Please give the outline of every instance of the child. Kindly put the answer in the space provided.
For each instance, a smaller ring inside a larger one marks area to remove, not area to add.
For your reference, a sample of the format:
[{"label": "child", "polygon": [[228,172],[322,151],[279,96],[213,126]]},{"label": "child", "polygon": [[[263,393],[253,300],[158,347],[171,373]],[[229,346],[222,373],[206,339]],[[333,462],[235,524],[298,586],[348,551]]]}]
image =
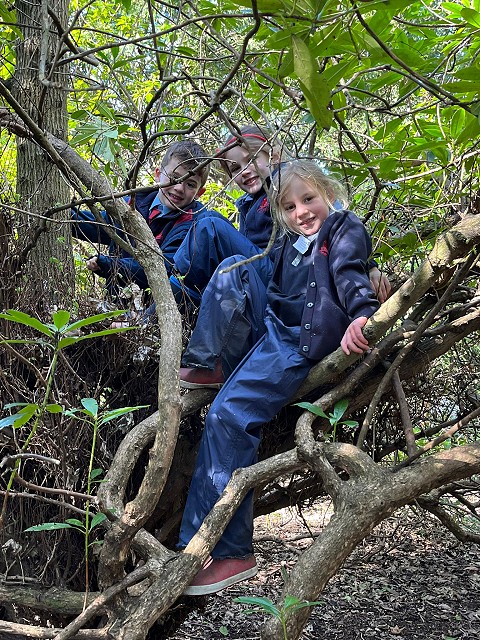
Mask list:
[{"label": "child", "polygon": [[[186,140],[173,143],[167,150],[159,168],[155,169],[155,179],[161,187],[155,190],[149,189],[139,192],[135,196],[135,207],[145,218],[162,251],[168,275],[172,272],[173,257],[190,229],[204,217],[215,217],[225,219],[220,213],[207,209],[196,198],[203,193],[209,170],[208,164],[197,170],[198,165],[206,159],[206,154],[202,147],[193,141]],[[107,280],[107,288],[111,291],[118,289],[119,282],[125,284],[132,282],[136,284],[142,289],[146,289],[148,284],[144,270],[134,258],[122,251],[119,256],[115,244],[89,211],[73,210],[72,214],[77,223],[73,228],[73,234],[80,238],[109,245],[109,254],[99,254],[87,260],[87,268]],[[103,213],[106,224],[112,224],[107,214]],[[197,304],[200,299],[196,297]]]},{"label": "child", "polygon": [[[238,141],[242,143],[221,153],[220,157],[223,170],[246,193],[236,202],[240,216],[240,232],[248,240],[241,243],[233,233],[220,232],[221,221],[216,219],[204,220],[196,227],[195,234],[189,233],[174,258],[176,270],[186,275],[190,270],[193,277],[184,281],[191,288],[195,288],[192,280],[202,274],[202,302],[196,325],[182,359],[181,386],[185,388],[220,388],[225,380],[242,359],[244,346],[252,347],[264,332],[263,318],[266,301],[265,290],[271,276],[273,251],[269,256],[227,272],[227,268],[260,252],[267,247],[273,226],[266,189],[270,183],[271,172],[275,171],[282,159],[281,147],[269,143],[265,132],[259,128],[250,126],[240,129],[241,137],[230,136],[225,140],[224,149]],[[380,273],[374,261],[369,261],[371,285],[382,303],[388,296],[391,287],[388,279]],[[336,202],[332,208],[341,207],[341,202]],[[222,298],[222,306],[215,302]]]},{"label": "child", "polygon": [[[240,216],[239,232],[225,219],[205,219],[197,225],[194,232],[189,233],[174,257],[175,266],[174,271],[181,275],[181,281],[191,289],[197,290],[201,295],[219,264],[225,259],[235,255],[239,255],[249,258],[262,252],[267,246],[271,233],[273,224],[264,184],[269,182],[271,170],[277,166],[281,158],[280,148],[269,143],[265,133],[257,127],[248,126],[241,129],[241,137],[229,135],[225,140],[224,148],[236,143],[231,149],[218,155],[223,170],[229,178],[234,180],[241,189],[247,193],[236,202]],[[266,285],[271,274],[271,259],[266,257],[255,261],[255,268]]]},{"label": "child", "polygon": [[[334,201],[344,201],[343,189],[338,182],[324,175],[315,162],[298,160],[282,165],[273,179],[274,196],[280,224],[285,231],[276,251],[272,278],[266,293],[265,333],[232,374],[215,399],[208,413],[181,526],[179,548],[187,545],[225,488],[234,470],[254,464],[259,445],[262,425],[270,421],[293,397],[314,364],[341,345],[345,353],[363,353],[370,347],[361,330],[379,306],[369,281],[367,263],[371,250],[371,241],[364,227],[354,214],[345,210],[333,210]],[[234,515],[212,553],[213,560],[198,573],[185,593],[189,595],[202,595],[216,592],[232,584],[253,576],[257,571],[252,545],[253,523],[253,499],[251,491]]]}]

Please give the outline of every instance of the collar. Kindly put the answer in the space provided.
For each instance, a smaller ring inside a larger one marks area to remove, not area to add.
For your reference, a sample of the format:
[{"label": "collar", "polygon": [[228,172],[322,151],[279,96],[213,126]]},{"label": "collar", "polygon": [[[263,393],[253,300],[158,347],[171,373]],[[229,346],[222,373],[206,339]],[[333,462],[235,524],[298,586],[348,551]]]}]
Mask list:
[{"label": "collar", "polygon": [[154,209],[158,211],[158,213],[155,213],[154,217],[175,217],[184,213],[197,213],[206,207],[200,201],[194,200],[184,209],[180,210],[169,207],[161,202],[159,195],[158,193],[150,206],[150,215],[151,217]]},{"label": "collar", "polygon": [[297,239],[293,244],[293,246],[300,254],[304,255],[308,250],[311,244],[315,241],[318,236],[319,231],[315,234],[308,236],[299,235]]}]

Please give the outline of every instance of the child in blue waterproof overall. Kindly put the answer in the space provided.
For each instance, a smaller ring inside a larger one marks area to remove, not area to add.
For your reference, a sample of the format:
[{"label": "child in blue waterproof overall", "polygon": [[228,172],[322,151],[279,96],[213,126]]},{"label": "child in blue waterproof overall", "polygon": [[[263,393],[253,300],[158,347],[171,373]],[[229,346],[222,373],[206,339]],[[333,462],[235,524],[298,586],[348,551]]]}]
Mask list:
[{"label": "child in blue waterproof overall", "polygon": [[[266,133],[257,126],[247,126],[240,129],[240,136],[229,136],[224,143],[225,150],[219,156],[223,170],[245,193],[237,202],[240,234],[227,227],[227,222],[216,219],[204,219],[189,233],[174,257],[175,267],[180,273],[187,274],[185,281],[191,289],[195,287],[194,280],[202,285],[202,301],[196,325],[182,359],[181,386],[185,388],[220,388],[224,381],[242,359],[245,347],[251,348],[263,333],[263,310],[266,304],[265,290],[272,273],[274,253],[251,263],[254,269],[245,264],[228,271],[232,266],[260,253],[267,247],[273,228],[273,223],[266,188],[270,184],[271,174],[283,160],[280,146],[269,142]],[[369,261],[369,270],[371,285],[381,303],[387,298],[391,288],[388,280],[379,270],[374,261]],[[217,299],[222,299],[222,305],[216,304]],[[341,203],[335,202],[334,207],[341,207]]]},{"label": "child in blue waterproof overall", "polygon": [[[226,486],[234,470],[255,463],[263,425],[267,423],[292,399],[313,365],[340,346],[346,354],[364,352],[370,347],[361,330],[369,318],[378,309],[379,303],[369,281],[367,266],[371,250],[371,239],[362,224],[351,211],[334,209],[335,200],[345,201],[341,184],[324,174],[314,161],[298,160],[282,165],[273,178],[274,196],[280,224],[285,231],[276,248],[272,277],[265,295],[267,302],[263,320],[263,335],[228,379],[216,397],[208,413],[181,526],[179,547],[184,548],[195,534]],[[253,525],[253,492],[249,493],[232,518],[212,553],[212,558],[196,576],[186,591],[186,595],[202,595],[216,592],[230,585],[253,576],[257,571],[252,545]]]},{"label": "child in blue waterproof overall", "polygon": [[[196,198],[202,194],[209,172],[209,165],[204,166],[197,170],[198,165],[207,159],[206,153],[200,145],[190,139],[173,143],[167,150],[162,160],[160,167],[155,170],[155,179],[160,188],[141,191],[135,194],[135,207],[146,220],[162,251],[167,272],[170,276],[173,267],[174,255],[190,230],[203,218],[216,217],[229,224],[221,214],[213,210],[209,210],[200,202]],[[115,244],[90,211],[80,210],[72,210],[72,217],[76,222],[72,229],[73,235],[81,239],[87,239],[96,243],[109,245],[108,254],[99,254],[87,260],[87,267],[97,275],[107,280],[107,289],[115,295],[119,287],[133,282],[143,289],[147,288],[148,284],[144,270],[134,258],[123,251],[119,252]],[[112,224],[106,212],[101,212],[106,224]],[[195,292],[191,292],[197,305],[200,299]],[[178,289],[173,285],[174,294]]]},{"label": "child in blue waterproof overall", "polygon": [[[229,134],[222,147],[229,150],[217,154],[224,172],[229,180],[233,180],[245,193],[236,203],[239,213],[239,229],[234,228],[226,219],[204,219],[196,225],[195,230],[189,233],[174,256],[174,272],[180,276],[179,282],[202,294],[218,266],[226,259],[234,255],[241,255],[247,258],[260,254],[266,248],[272,231],[273,223],[270,213],[270,208],[264,186],[269,180],[270,174],[280,161],[281,155],[279,146],[270,144],[264,132],[256,126],[242,127],[239,136]],[[271,258],[265,257],[255,261],[255,266],[262,280],[267,283],[271,274]]]}]

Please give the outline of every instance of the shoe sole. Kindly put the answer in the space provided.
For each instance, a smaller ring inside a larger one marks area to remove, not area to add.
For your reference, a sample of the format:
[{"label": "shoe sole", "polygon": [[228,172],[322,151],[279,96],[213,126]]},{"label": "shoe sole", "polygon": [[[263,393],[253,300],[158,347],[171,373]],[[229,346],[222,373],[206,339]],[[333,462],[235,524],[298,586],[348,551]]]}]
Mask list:
[{"label": "shoe sole", "polygon": [[186,389],[199,389],[204,388],[219,389],[222,387],[224,383],[204,383],[206,384],[188,382],[186,381],[180,380],[180,387]]},{"label": "shoe sole", "polygon": [[185,589],[183,595],[194,596],[208,595],[211,594],[216,593],[232,585],[253,577],[258,573],[258,566],[256,566],[216,583],[207,585],[190,586]]}]

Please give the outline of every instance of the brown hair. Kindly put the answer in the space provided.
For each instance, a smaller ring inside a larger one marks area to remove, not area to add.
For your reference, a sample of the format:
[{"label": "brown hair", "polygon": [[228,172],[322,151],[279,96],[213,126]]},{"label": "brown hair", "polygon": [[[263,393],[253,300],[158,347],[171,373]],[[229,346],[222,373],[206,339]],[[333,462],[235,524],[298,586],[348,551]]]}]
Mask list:
[{"label": "brown hair", "polygon": [[344,209],[348,206],[347,194],[344,186],[336,178],[326,175],[319,165],[315,160],[302,159],[298,159],[290,162],[283,163],[273,175],[272,180],[270,197],[275,206],[273,208],[275,216],[281,229],[285,232],[291,231],[289,224],[289,219],[285,212],[281,206],[281,202],[286,190],[289,186],[294,178],[298,178],[315,188],[324,198],[326,202],[331,209],[335,209],[334,201],[339,201]]},{"label": "brown hair", "polygon": [[182,140],[172,144],[167,148],[166,152],[161,161],[161,169],[165,168],[173,158],[178,161],[178,165],[200,177],[202,187],[206,182],[209,174],[210,166],[209,164],[197,169],[200,164],[208,158],[204,149],[197,143],[191,140]]}]

